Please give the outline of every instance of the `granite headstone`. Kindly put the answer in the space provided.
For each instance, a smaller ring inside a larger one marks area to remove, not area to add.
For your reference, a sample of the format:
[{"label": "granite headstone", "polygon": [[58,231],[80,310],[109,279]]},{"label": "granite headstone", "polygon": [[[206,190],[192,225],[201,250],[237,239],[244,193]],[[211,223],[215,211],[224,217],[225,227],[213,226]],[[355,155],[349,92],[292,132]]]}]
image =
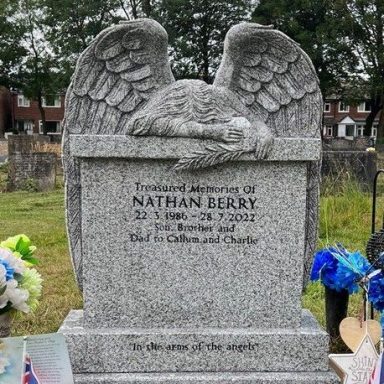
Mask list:
[{"label": "granite headstone", "polygon": [[77,383],[337,383],[335,376],[328,371],[328,337],[309,312],[301,309],[301,290],[307,275],[304,266],[313,250],[317,218],[318,166],[321,152],[320,129],[322,101],[315,72],[309,59],[296,43],[278,31],[256,24],[241,24],[229,30],[226,39],[223,59],[213,86],[197,80],[175,81],[168,64],[166,31],[153,20],[144,19],[123,23],[103,31],[80,57],[67,98],[64,138],[64,158],[67,198],[67,223],[72,258],[78,282],[84,294],[84,311],[71,311],[60,330],[66,336]]}]

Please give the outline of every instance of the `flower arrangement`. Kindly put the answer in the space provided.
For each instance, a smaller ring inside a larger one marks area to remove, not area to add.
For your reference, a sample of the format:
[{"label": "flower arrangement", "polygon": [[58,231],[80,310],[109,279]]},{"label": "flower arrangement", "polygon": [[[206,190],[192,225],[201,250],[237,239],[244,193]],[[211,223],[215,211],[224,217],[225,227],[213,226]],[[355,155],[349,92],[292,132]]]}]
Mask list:
[{"label": "flower arrangement", "polygon": [[311,281],[319,280],[327,287],[336,291],[348,290],[349,293],[357,293],[361,287],[365,291],[367,299],[373,306],[376,310],[384,314],[384,252],[371,264],[360,252],[349,252],[340,244],[333,247],[327,247],[318,251],[315,255],[314,261],[311,273]]},{"label": "flower arrangement", "polygon": [[33,255],[36,249],[31,243],[30,239],[24,235],[17,235],[6,240],[0,243],[0,315],[9,312],[13,312],[20,311],[26,313],[35,310],[38,304],[38,300],[41,295],[42,285],[42,280],[41,276],[32,266],[37,264],[37,260]]}]

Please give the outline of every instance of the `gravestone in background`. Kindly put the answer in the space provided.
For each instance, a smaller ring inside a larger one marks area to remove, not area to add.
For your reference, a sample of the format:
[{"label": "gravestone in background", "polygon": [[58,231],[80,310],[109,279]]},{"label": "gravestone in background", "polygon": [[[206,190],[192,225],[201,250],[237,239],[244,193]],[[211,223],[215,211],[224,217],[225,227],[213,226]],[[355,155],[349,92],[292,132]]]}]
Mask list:
[{"label": "gravestone in background", "polygon": [[7,189],[10,191],[18,190],[49,191],[55,189],[56,171],[56,165],[57,159],[55,153],[42,152],[39,147],[49,142],[49,137],[43,136],[17,135],[12,135],[8,137],[8,182]]},{"label": "gravestone in background", "polygon": [[321,148],[319,133],[322,109],[321,96],[312,64],[298,45],[279,32],[256,24],[241,24],[231,29],[226,36],[224,58],[212,87],[196,80],[174,81],[168,62],[166,33],[157,22],[144,19],[121,24],[103,31],[81,56],[67,98],[64,140],[68,231],[75,272],[84,296],[84,311],[71,311],[60,330],[66,336],[77,383],[337,383],[336,377],[328,371],[328,336],[321,330],[311,314],[301,308],[301,290],[305,278],[304,265],[314,245],[317,218],[318,170]]}]

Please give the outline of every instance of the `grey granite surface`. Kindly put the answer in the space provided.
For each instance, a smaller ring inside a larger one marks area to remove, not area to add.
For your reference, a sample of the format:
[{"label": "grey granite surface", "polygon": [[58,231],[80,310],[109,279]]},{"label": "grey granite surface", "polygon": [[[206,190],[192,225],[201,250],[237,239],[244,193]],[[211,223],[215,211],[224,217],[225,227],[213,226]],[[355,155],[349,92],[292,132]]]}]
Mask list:
[{"label": "grey granite surface", "polygon": [[177,329],[111,328],[88,329],[83,326],[83,311],[71,311],[59,331],[65,335],[72,360],[72,365],[74,373],[131,372],[280,372],[293,370],[297,372],[324,371],[328,370],[328,360],[326,354],[328,347],[328,335],[322,330],[308,311],[303,311],[301,325],[299,329],[257,328],[181,328]]},{"label": "grey granite surface", "polygon": [[[271,155],[278,160],[284,160],[286,156],[283,145],[275,146],[275,154],[271,154],[272,144],[275,138],[312,138],[319,139],[322,115],[322,98],[316,74],[310,59],[294,41],[272,27],[251,23],[243,23],[231,28],[226,35],[222,62],[213,85],[208,85],[199,80],[175,80],[170,69],[167,48],[167,33],[156,21],[149,19],[138,19],[113,26],[101,32],[80,56],[66,99],[66,111],[63,140],[63,148],[67,197],[67,220],[72,259],[76,269],[79,285],[82,289],[81,266],[82,262],[81,193],[80,168],[77,159],[79,152],[72,152],[70,145],[72,135],[116,135],[143,136],[144,140],[135,142],[140,146],[149,150],[155,142],[146,139],[150,137],[177,138],[193,138],[196,142],[184,147],[186,151],[176,164],[179,169],[194,169],[235,160],[244,155],[263,160]],[[309,172],[307,183],[307,224],[305,258],[308,265],[316,242],[317,200],[319,178],[317,172]],[[112,146],[102,146],[103,138],[96,143],[94,138],[95,149],[100,145],[108,151],[108,157],[122,150]],[[296,149],[297,160],[305,160],[299,145]],[[169,141],[163,141],[163,145],[173,149]],[[319,159],[318,148],[313,158]],[[276,152],[281,150],[284,154],[280,157]]]},{"label": "grey granite surface", "polygon": [[336,378],[328,372],[326,356],[327,338],[308,313],[302,314],[300,297],[304,279],[304,264],[309,265],[316,241],[322,100],[315,71],[308,57],[294,41],[270,27],[246,23],[231,28],[226,37],[223,59],[213,86],[198,80],[174,80],[167,57],[167,33],[156,21],[146,19],[126,22],[102,31],[80,57],[66,99],[66,113],[63,138],[68,230],[72,258],[78,282],[84,296],[84,311],[71,313],[61,330],[66,334],[76,375],[76,383],[320,383],[334,383]]},{"label": "grey granite surface", "polygon": [[134,373],[128,374],[80,374],[74,375],[76,384],[143,384],[209,384],[213,383],[222,384],[270,384],[274,383],[283,384],[339,384],[340,381],[335,374],[328,372],[308,372],[298,373],[294,372],[284,373],[269,372],[265,373],[189,373],[141,374]]},{"label": "grey granite surface", "polygon": [[[151,137],[142,137],[115,135],[72,135],[69,140],[69,147],[73,156],[81,158],[86,157],[99,158],[109,158],[113,157],[122,158],[141,158],[164,159],[178,159],[184,156],[189,152],[193,152],[201,150],[201,143],[199,140],[183,138]],[[268,158],[263,161],[308,161],[319,160],[321,155],[321,140],[317,138],[276,138],[270,150]],[[243,154],[240,160],[253,161],[257,160],[253,154]]]},{"label": "grey granite surface", "polygon": [[[109,159],[84,159],[81,164],[82,194],[83,276],[84,316],[87,327],[214,327],[299,327],[301,313],[301,295],[303,272],[305,211],[306,207],[306,164],[302,162],[249,163],[245,162],[230,163],[196,171],[180,172],[171,171],[173,161]],[[153,185],[155,189],[174,189],[169,192],[151,191]]]}]

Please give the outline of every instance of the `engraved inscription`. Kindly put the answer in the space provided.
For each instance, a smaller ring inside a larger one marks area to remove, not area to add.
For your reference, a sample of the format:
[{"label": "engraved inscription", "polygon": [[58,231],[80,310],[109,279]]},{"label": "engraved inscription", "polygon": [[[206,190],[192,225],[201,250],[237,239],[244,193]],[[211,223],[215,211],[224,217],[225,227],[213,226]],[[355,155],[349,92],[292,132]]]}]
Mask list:
[{"label": "engraved inscription", "polygon": [[251,351],[257,352],[259,344],[257,343],[248,342],[243,344],[238,344],[230,343],[224,344],[212,342],[200,341],[196,343],[190,344],[177,344],[171,343],[165,344],[157,343],[152,341],[145,344],[134,343],[130,344],[130,349],[133,351],[175,351],[212,352],[218,351],[223,352],[225,351],[230,352],[235,352],[242,353]]},{"label": "engraved inscription", "polygon": [[128,238],[130,242],[179,243],[225,244],[232,245],[246,244],[251,245],[256,245],[258,240],[250,235],[246,236],[236,236],[238,225],[245,225],[255,223],[262,218],[258,213],[258,199],[255,195],[256,186],[252,185],[238,186],[205,186],[197,184],[182,183],[178,185],[146,184],[134,182],[133,193],[130,204],[130,216],[125,219],[139,223],[146,222],[147,233],[130,232]]}]

